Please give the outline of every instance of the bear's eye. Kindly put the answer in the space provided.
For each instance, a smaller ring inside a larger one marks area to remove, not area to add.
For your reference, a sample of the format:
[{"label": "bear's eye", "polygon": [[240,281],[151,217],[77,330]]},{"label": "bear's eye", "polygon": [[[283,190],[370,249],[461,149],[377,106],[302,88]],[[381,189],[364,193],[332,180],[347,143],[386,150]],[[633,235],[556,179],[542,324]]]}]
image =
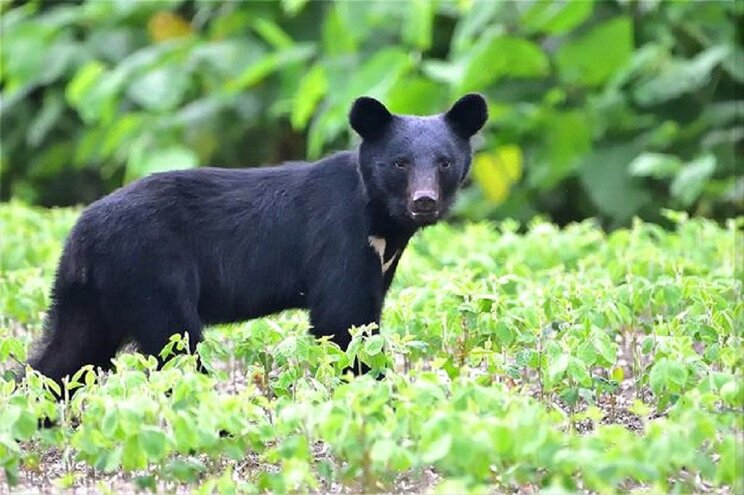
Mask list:
[{"label": "bear's eye", "polygon": [[393,163],[395,167],[399,169],[403,169],[407,168],[408,164],[408,162],[404,159],[396,159]]},{"label": "bear's eye", "polygon": [[439,164],[440,168],[444,169],[448,169],[452,165],[452,161],[450,159],[446,158],[443,158],[439,160]]}]

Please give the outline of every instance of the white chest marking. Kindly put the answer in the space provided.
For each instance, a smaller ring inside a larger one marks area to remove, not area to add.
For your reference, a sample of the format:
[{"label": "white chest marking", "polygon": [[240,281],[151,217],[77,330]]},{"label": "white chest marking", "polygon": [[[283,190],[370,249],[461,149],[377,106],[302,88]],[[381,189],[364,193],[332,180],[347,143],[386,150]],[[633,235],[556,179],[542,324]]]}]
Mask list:
[{"label": "white chest marking", "polygon": [[380,237],[374,236],[369,236],[368,239],[369,244],[375,251],[379,255],[380,260],[382,272],[384,275],[399,255],[399,252],[397,251],[392,255],[390,259],[386,262],[384,258],[386,246],[386,239]]}]

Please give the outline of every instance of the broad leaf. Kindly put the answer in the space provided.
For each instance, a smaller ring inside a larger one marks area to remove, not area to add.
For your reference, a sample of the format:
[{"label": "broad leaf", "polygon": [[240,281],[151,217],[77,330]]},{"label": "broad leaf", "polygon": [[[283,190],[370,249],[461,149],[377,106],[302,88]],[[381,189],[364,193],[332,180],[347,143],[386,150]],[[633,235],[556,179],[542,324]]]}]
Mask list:
[{"label": "broad leaf", "polygon": [[498,148],[491,153],[479,153],[473,158],[471,175],[483,190],[487,198],[497,204],[503,202],[507,197],[512,186],[522,177],[522,150],[516,145],[505,145]]},{"label": "broad leaf", "polygon": [[631,175],[645,177],[649,176],[658,179],[667,178],[673,176],[679,171],[682,166],[681,160],[677,157],[673,155],[658,153],[643,153],[630,163],[629,168]]},{"label": "broad leaf", "polygon": [[291,120],[292,126],[296,129],[303,129],[309,120],[318,103],[326,93],[328,89],[328,78],[324,69],[321,65],[315,65],[301,80],[297,91],[295,95],[292,109]]},{"label": "broad leaf", "polygon": [[729,48],[725,46],[715,46],[701,53],[690,61],[679,59],[665,60],[656,73],[646,77],[637,84],[633,93],[635,99],[640,105],[647,106],[655,105],[678,97],[686,93],[697,90],[707,84],[711,76],[712,71],[729,53]]},{"label": "broad leaf", "polygon": [[127,176],[130,180],[135,178],[142,177],[158,172],[193,168],[198,165],[198,158],[194,152],[187,148],[179,145],[173,145],[159,149],[139,149],[130,155],[130,160],[127,166]]},{"label": "broad leaf", "polygon": [[482,90],[489,85],[504,77],[515,78],[527,78],[543,76],[547,74],[549,66],[548,59],[539,46],[528,40],[514,37],[502,36],[495,36],[480,42],[470,51],[459,86],[459,92],[465,92]]},{"label": "broad leaf", "polygon": [[678,199],[686,207],[692,204],[700,195],[709,179],[715,170],[716,164],[715,156],[711,154],[706,154],[693,161],[686,164],[673,181],[671,187],[672,196]]},{"label": "broad leaf", "polygon": [[530,31],[544,32],[551,34],[559,34],[564,33],[573,29],[585,21],[592,13],[594,2],[593,0],[568,1],[560,0],[539,0],[534,2],[525,12],[522,16],[522,21],[524,28]]},{"label": "broad leaf", "polygon": [[581,37],[571,39],[561,46],[556,55],[556,60],[561,77],[567,82],[580,85],[593,86],[601,85],[610,78],[612,74],[629,61],[633,50],[633,26],[630,17],[619,16],[593,28]]},{"label": "broad leaf", "polygon": [[144,73],[130,84],[127,92],[128,96],[138,104],[148,110],[157,111],[173,110],[181,103],[183,96],[189,85],[189,74],[179,65],[171,64],[163,67],[158,67]]}]

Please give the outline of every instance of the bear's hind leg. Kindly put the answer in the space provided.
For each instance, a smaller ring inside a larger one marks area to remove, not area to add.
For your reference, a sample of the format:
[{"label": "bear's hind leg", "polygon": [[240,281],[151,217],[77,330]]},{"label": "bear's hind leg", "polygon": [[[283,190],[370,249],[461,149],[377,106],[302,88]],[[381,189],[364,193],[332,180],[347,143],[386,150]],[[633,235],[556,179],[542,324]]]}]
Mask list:
[{"label": "bear's hind leg", "polygon": [[167,309],[163,308],[160,317],[154,317],[148,324],[139,327],[139,330],[135,331],[135,338],[140,352],[157,357],[161,365],[165,364],[159,354],[169,341],[171,335],[178,333],[182,334],[188,331],[189,353],[194,355],[198,344],[202,339],[203,325],[198,315],[184,313],[173,308]]},{"label": "bear's hind leg", "polygon": [[203,324],[197,312],[197,303],[195,291],[189,294],[175,288],[167,290],[161,286],[159,290],[147,293],[131,290],[124,294],[118,293],[110,303],[118,306],[106,306],[111,308],[107,315],[110,322],[128,334],[136,344],[139,352],[157,357],[161,366],[163,362],[159,355],[173,334],[189,332],[189,351],[194,354],[197,344],[201,341]]},{"label": "bear's hind leg", "polygon": [[71,376],[83,366],[89,364],[106,370],[111,368],[111,360],[123,342],[123,337],[108,328],[100,315],[94,297],[82,297],[80,291],[68,290],[57,296],[46,320],[46,334],[39,352],[28,361],[32,367],[61,385],[64,377]]}]

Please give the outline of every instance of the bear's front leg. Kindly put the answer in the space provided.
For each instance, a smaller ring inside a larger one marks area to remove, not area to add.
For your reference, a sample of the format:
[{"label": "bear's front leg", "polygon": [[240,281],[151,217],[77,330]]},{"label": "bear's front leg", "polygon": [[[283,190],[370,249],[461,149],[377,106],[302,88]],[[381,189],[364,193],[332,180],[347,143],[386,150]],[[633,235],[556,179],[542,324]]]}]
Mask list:
[{"label": "bear's front leg", "polygon": [[[329,274],[308,290],[308,304],[313,335],[317,337],[332,336],[332,341],[345,351],[351,342],[350,327],[367,325],[373,323],[379,325],[383,298],[383,281],[379,267],[370,262],[353,267],[353,263],[347,263],[343,271]],[[355,374],[359,373],[361,367],[356,364],[351,368]],[[370,369],[362,364],[360,372],[365,373]]]}]

